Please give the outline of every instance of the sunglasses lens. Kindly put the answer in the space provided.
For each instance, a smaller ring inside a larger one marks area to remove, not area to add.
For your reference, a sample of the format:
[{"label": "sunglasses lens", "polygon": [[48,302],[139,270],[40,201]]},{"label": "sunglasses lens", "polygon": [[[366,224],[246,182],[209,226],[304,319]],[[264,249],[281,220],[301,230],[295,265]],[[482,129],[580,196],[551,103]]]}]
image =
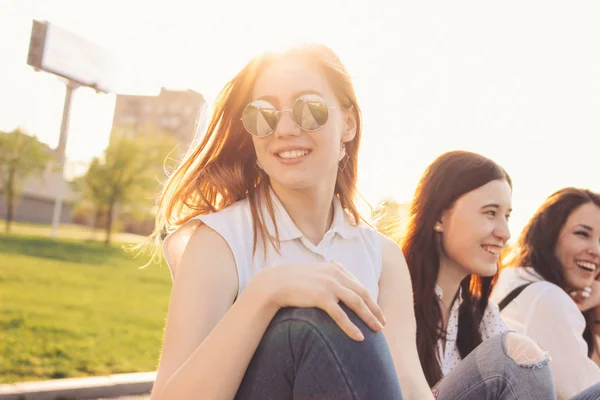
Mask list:
[{"label": "sunglasses lens", "polygon": [[308,94],[300,97],[295,103],[292,110],[293,119],[303,130],[312,131],[319,129],[327,122],[329,112],[329,108],[324,99],[317,95]]},{"label": "sunglasses lens", "polygon": [[278,116],[277,111],[273,105],[266,101],[262,100],[255,100],[247,105],[244,110],[242,116],[242,121],[245,128],[250,134],[257,136],[266,136],[272,133],[276,128],[278,121]]}]

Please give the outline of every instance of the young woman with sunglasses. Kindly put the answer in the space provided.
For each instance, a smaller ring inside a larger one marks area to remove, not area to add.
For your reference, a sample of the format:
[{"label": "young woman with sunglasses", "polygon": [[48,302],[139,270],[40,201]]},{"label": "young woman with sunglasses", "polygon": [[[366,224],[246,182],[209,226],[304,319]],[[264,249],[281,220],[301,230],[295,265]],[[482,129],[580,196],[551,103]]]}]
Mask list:
[{"label": "young woman with sunglasses", "polygon": [[432,394],[424,378],[417,355],[410,280],[404,259],[399,247],[362,222],[354,202],[361,123],[360,112],[350,78],[337,56],[325,46],[307,46],[280,53],[268,53],[251,61],[222,89],[205,137],[170,176],[160,199],[155,238],[168,234],[163,247],[174,281],[162,352],[152,399],[379,399],[432,399]]},{"label": "young woman with sunglasses", "polygon": [[440,155],[425,171],[418,185],[411,205],[409,222],[402,240],[402,247],[409,267],[414,291],[418,352],[428,383],[433,387],[438,399],[460,400],[513,399],[554,399],[554,389],[547,356],[530,338],[508,332],[496,306],[488,301],[492,280],[498,270],[499,253],[510,237],[508,219],[511,212],[512,182],[505,170],[492,161],[480,155],[463,151],[456,151]]},{"label": "young woman with sunglasses", "polygon": [[528,335],[547,350],[553,358],[551,367],[559,400],[569,399],[586,389],[587,397],[580,395],[575,398],[600,399],[600,367],[590,358],[597,347],[595,338],[594,325],[599,323],[600,284],[595,279],[600,269],[600,195],[584,189],[565,188],[551,195],[538,209],[527,224],[501,272],[492,297],[501,306],[501,314],[509,327],[517,332]]}]

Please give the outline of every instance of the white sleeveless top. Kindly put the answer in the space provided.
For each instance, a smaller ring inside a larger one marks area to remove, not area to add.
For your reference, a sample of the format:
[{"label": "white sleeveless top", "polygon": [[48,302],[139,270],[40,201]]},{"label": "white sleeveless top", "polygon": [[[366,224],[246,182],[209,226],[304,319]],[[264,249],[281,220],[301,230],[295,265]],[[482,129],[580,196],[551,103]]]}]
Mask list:
[{"label": "white sleeveless top", "polygon": [[[204,223],[222,236],[231,249],[236,263],[239,284],[238,296],[259,269],[294,263],[307,263],[331,261],[337,261],[356,277],[368,290],[376,301],[378,297],[378,284],[382,266],[382,251],[381,234],[361,221],[357,227],[352,225],[338,198],[334,197],[333,208],[333,220],[331,226],[319,244],[315,245],[307,239],[295,225],[287,212],[275,194],[271,192],[272,202],[280,240],[280,253],[267,239],[265,256],[263,242],[259,233],[256,249],[253,255],[254,233],[250,205],[248,198],[239,201],[218,212],[194,217],[164,240],[163,250],[173,278],[176,272],[178,264],[192,234],[200,223]],[[263,214],[267,231],[275,238],[275,229],[265,205],[263,205]]]}]

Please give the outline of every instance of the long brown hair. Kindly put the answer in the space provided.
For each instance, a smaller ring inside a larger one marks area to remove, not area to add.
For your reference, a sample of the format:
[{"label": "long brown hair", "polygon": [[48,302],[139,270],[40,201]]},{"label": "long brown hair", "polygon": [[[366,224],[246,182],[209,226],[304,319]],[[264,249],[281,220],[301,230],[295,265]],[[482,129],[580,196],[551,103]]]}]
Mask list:
[{"label": "long brown hair", "polygon": [[[587,203],[593,203],[600,208],[600,194],[584,189],[569,187],[560,190],[549,196],[533,215],[523,230],[513,250],[504,264],[511,267],[531,267],[545,280],[567,290],[567,283],[564,276],[563,266],[555,254],[555,248],[561,231],[571,213],[579,207]],[[583,313],[586,320],[586,326],[583,336],[588,345],[588,357],[593,354],[595,346],[592,311]]]},{"label": "long brown hair", "polygon": [[[435,288],[440,266],[440,258],[434,226],[441,218],[444,211],[450,208],[461,196],[495,180],[504,179],[512,186],[511,179],[504,169],[491,160],[478,154],[464,151],[452,151],[439,156],[425,171],[418,184],[410,208],[410,216],[406,231],[401,244],[410,272],[414,294],[414,303],[417,326],[417,346],[420,359],[426,378],[430,386],[434,386],[443,376],[437,356],[437,342],[447,336],[443,328],[441,309],[435,292]],[[463,297],[459,312],[459,324],[457,344],[461,357],[466,357],[482,340],[479,328],[491,293],[493,278],[469,275],[461,283]]]},{"label": "long brown hair", "polygon": [[357,123],[356,135],[353,140],[345,144],[347,157],[344,168],[339,169],[334,192],[344,208],[357,224],[361,219],[354,201],[357,176],[357,158],[361,134],[361,115],[350,76],[340,60],[332,50],[322,45],[306,45],[293,48],[283,52],[267,52],[249,62],[222,90],[216,100],[214,111],[203,139],[190,151],[167,181],[158,201],[155,229],[150,238],[154,240],[153,260],[160,260],[161,239],[195,216],[215,212],[247,197],[250,203],[254,228],[254,251],[256,247],[258,235],[269,240],[277,247],[278,239],[277,227],[275,223],[276,238],[271,237],[266,229],[263,215],[260,211],[260,203],[264,201],[271,218],[274,218],[273,207],[268,193],[269,178],[256,168],[256,155],[251,137],[245,130],[240,119],[244,107],[251,100],[251,95],[256,79],[266,68],[283,59],[296,58],[309,61],[323,73],[341,105],[345,109],[352,110]]}]

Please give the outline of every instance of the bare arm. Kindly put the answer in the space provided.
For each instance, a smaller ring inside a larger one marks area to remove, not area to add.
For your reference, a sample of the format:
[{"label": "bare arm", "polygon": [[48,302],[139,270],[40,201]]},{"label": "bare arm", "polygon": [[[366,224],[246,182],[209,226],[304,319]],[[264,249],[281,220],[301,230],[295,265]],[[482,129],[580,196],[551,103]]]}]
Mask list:
[{"label": "bare arm", "polygon": [[383,317],[380,308],[361,284],[348,277],[343,267],[335,263],[291,264],[264,269],[254,276],[233,304],[238,288],[235,260],[228,245],[222,237],[204,224],[194,232],[181,259],[175,278],[157,378],[151,399],[156,400],[210,399],[233,399],[253,355],[269,323],[279,308],[290,306],[303,307],[318,307],[326,311],[347,334],[357,340],[363,340],[355,334],[361,333],[338,304],[340,300],[349,306],[374,330],[380,330]]},{"label": "bare arm", "polygon": [[264,296],[248,287],[233,304],[238,288],[236,266],[230,248],[221,236],[203,224],[194,232],[183,255],[174,280],[161,358],[151,400],[176,399],[229,399],[233,398],[265,330],[277,309],[269,306]]},{"label": "bare arm", "polygon": [[383,262],[381,276],[379,282],[379,297],[378,302],[387,320],[384,332],[390,349],[403,394],[407,400],[433,399],[432,393],[425,378],[417,352],[416,341],[416,325],[410,276],[405,259],[399,246],[389,238],[382,237]]}]

